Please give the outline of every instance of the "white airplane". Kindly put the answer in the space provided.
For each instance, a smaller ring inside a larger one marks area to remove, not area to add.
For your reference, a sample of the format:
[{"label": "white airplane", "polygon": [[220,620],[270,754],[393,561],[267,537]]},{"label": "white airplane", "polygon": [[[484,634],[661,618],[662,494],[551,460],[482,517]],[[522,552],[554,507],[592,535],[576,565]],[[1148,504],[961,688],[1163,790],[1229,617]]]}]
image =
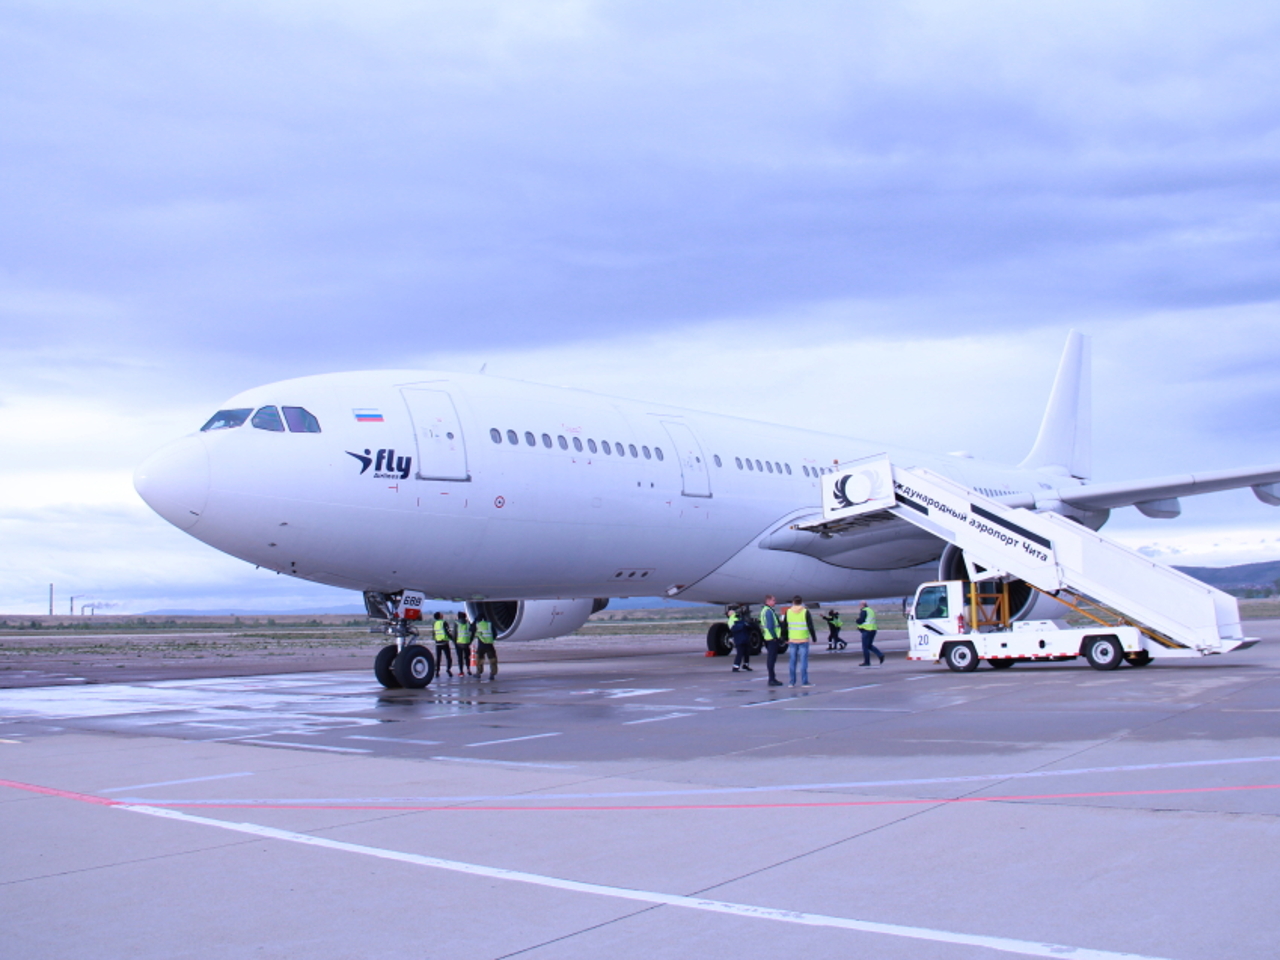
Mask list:
[{"label": "white airplane", "polygon": [[[199,540],[257,566],[311,581],[364,592],[370,612],[392,609],[405,590],[464,603],[490,619],[500,640],[528,640],[570,634],[611,598],[661,596],[715,603],[758,603],[765,594],[828,601],[908,595],[925,580],[964,578],[963,557],[953,548],[904,521],[826,538],[792,526],[821,515],[820,477],[840,463],[885,453],[901,466],[923,466],[1012,505],[1063,513],[1097,530],[1113,508],[1132,505],[1153,518],[1179,515],[1178,497],[1249,486],[1264,503],[1280,506],[1280,465],[1105,484],[1090,483],[1089,343],[1071,333],[1037,439],[1028,457],[1016,466],[978,460],[965,454],[925,454],[863,440],[481,375],[399,370],[353,372],[297,378],[250,389],[232,397],[199,430],[160,449],[137,468],[134,487],[156,513]],[[1034,605],[1028,589],[1022,615]]]}]

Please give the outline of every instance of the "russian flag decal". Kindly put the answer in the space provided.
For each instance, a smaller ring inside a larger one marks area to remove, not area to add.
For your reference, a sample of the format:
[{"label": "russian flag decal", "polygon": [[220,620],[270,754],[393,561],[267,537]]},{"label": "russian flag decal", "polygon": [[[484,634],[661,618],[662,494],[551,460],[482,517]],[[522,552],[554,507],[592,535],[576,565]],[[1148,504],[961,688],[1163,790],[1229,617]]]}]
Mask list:
[{"label": "russian flag decal", "polygon": [[381,423],[385,421],[379,410],[375,409],[354,409],[353,412],[357,422],[366,423]]}]

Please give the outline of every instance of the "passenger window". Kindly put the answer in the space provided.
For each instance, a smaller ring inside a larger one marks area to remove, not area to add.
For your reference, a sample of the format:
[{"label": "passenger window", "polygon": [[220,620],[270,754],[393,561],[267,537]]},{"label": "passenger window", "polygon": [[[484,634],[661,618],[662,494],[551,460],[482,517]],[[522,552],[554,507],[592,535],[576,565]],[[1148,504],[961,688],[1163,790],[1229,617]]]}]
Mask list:
[{"label": "passenger window", "polygon": [[746,461],[747,470],[754,471],[754,467],[752,462],[749,457]]},{"label": "passenger window", "polygon": [[942,619],[949,617],[947,594],[947,587],[943,585],[922,588],[916,603],[915,614],[915,619]]},{"label": "passenger window", "polygon": [[781,463],[775,462],[774,467],[775,465],[775,473],[782,474],[783,470]]},{"label": "passenger window", "polygon": [[713,455],[714,462],[717,467],[722,467],[722,462],[720,457],[717,453],[717,455]]},{"label": "passenger window", "polygon": [[282,411],[290,432],[313,433],[321,433],[321,428],[317,418],[304,408],[299,407],[283,406]]},{"label": "passenger window", "polygon": [[583,445],[581,439],[575,436],[572,440],[575,451],[579,452],[583,452]]},{"label": "passenger window", "polygon": [[275,406],[264,406],[254,415],[251,421],[253,427],[274,432],[285,432],[285,426],[278,411]]},{"label": "passenger window", "polygon": [[741,470],[743,469],[743,463],[740,457],[735,457],[735,462],[738,469]]},{"label": "passenger window", "polygon": [[557,435],[557,441],[560,449],[564,450],[568,450],[568,443],[566,439],[563,435]]},{"label": "passenger window", "polygon": [[772,474],[774,471],[773,464],[769,462],[766,462],[767,471]]},{"label": "passenger window", "polygon": [[763,467],[760,460],[756,459],[755,463],[757,471],[763,472]]},{"label": "passenger window", "polygon": [[544,447],[550,449],[553,445],[551,438],[548,434],[544,433],[541,436],[542,442]]},{"label": "passenger window", "polygon": [[655,447],[654,451],[656,458],[660,461],[664,461],[664,456],[661,448]]},{"label": "passenger window", "polygon": [[253,412],[253,408],[220,410],[201,427],[201,432],[240,427]]},{"label": "passenger window", "polygon": [[502,441],[502,433],[496,428],[491,428],[490,433],[492,441],[496,444],[500,444]]},{"label": "passenger window", "polygon": [[615,444],[615,451],[618,456],[626,456],[624,444],[620,442]]},{"label": "passenger window", "polygon": [[789,463],[783,465],[786,473],[789,477],[792,473]]},{"label": "passenger window", "polygon": [[628,449],[630,454],[632,458],[638,458],[639,454],[635,445],[631,444]]},{"label": "passenger window", "polygon": [[651,459],[651,453],[650,449],[646,446],[642,446],[641,448],[643,455],[646,460]]},{"label": "passenger window", "polygon": [[512,445],[518,445],[519,441],[518,435],[514,430],[508,429],[507,432],[507,436],[508,442]]},{"label": "passenger window", "polygon": [[589,452],[593,453],[597,453],[598,450],[596,442],[592,439],[588,439],[587,443]]},{"label": "passenger window", "polygon": [[612,455],[612,449],[610,443],[607,441],[602,441],[601,444],[604,454],[608,455]]}]

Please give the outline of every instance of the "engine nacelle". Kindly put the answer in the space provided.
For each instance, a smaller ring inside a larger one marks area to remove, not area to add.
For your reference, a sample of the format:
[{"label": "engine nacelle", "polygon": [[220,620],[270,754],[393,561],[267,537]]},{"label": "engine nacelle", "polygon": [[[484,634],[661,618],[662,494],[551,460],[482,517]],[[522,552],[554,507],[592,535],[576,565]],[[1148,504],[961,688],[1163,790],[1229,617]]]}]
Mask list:
[{"label": "engine nacelle", "polygon": [[[1065,605],[1020,580],[1014,580],[1009,584],[1010,620],[1047,620],[1064,618],[1070,611]],[[947,544],[939,561],[938,580],[969,580],[970,576],[962,550],[953,544]]]},{"label": "engine nacelle", "polygon": [[487,617],[493,626],[496,639],[500,641],[520,641],[544,639],[568,635],[580,628],[592,614],[606,608],[609,599],[587,599],[470,602],[466,604],[468,615],[473,621],[482,616]]}]

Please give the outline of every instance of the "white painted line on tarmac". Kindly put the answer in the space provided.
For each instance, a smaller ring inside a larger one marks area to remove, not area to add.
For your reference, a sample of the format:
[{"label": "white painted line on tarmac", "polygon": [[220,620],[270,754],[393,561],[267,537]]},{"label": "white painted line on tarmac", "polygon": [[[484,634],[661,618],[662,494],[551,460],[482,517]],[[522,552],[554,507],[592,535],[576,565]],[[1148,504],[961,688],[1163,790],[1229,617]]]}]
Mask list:
[{"label": "white painted line on tarmac", "polygon": [[510,766],[555,769],[575,769],[574,765],[566,764],[513,761],[467,757],[443,756],[433,756],[431,760]]},{"label": "white painted line on tarmac", "polygon": [[237,772],[224,774],[187,778],[167,781],[147,783],[106,789],[97,792],[101,793],[108,793],[132,790],[217,780],[255,775],[251,772]]},{"label": "white painted line on tarmac", "polygon": [[326,746],[323,745],[281,741],[272,741],[256,739],[243,739],[238,742],[253,745],[275,746],[341,753],[353,753],[366,754],[372,752],[368,749]]},{"label": "white painted line on tarmac", "polygon": [[881,686],[878,682],[873,684],[869,684],[847,688],[843,688],[831,692],[838,693],[849,692],[866,689],[869,689]]},{"label": "white painted line on tarmac", "polygon": [[850,930],[916,940],[968,946],[1027,956],[1079,960],[1163,960],[1155,957],[992,936],[970,934],[816,914],[597,884],[368,846],[249,823],[234,823],[160,808],[138,805],[119,805],[116,809],[211,827],[254,836],[486,878],[515,882],[570,892],[804,926]]},{"label": "white painted line on tarmac", "polygon": [[440,745],[443,741],[402,738],[362,735],[346,735],[344,739],[352,739],[366,741],[375,741],[402,744],[431,745]]},{"label": "white painted line on tarmac", "polygon": [[465,744],[469,747],[475,747],[508,743],[524,741],[559,736],[563,734],[559,732],[545,733],[501,739]]},{"label": "white painted line on tarmac", "polygon": [[624,722],[622,725],[634,725],[661,721],[691,716],[695,714],[687,713],[673,713],[665,715]]},{"label": "white painted line on tarmac", "polygon": [[860,707],[798,707],[786,709],[791,712],[897,712],[910,713],[915,711],[909,708]]},{"label": "white painted line on tarmac", "polygon": [[801,696],[792,696],[762,701],[752,702],[738,705],[743,708],[753,707],[776,704],[794,700],[801,699]]}]

